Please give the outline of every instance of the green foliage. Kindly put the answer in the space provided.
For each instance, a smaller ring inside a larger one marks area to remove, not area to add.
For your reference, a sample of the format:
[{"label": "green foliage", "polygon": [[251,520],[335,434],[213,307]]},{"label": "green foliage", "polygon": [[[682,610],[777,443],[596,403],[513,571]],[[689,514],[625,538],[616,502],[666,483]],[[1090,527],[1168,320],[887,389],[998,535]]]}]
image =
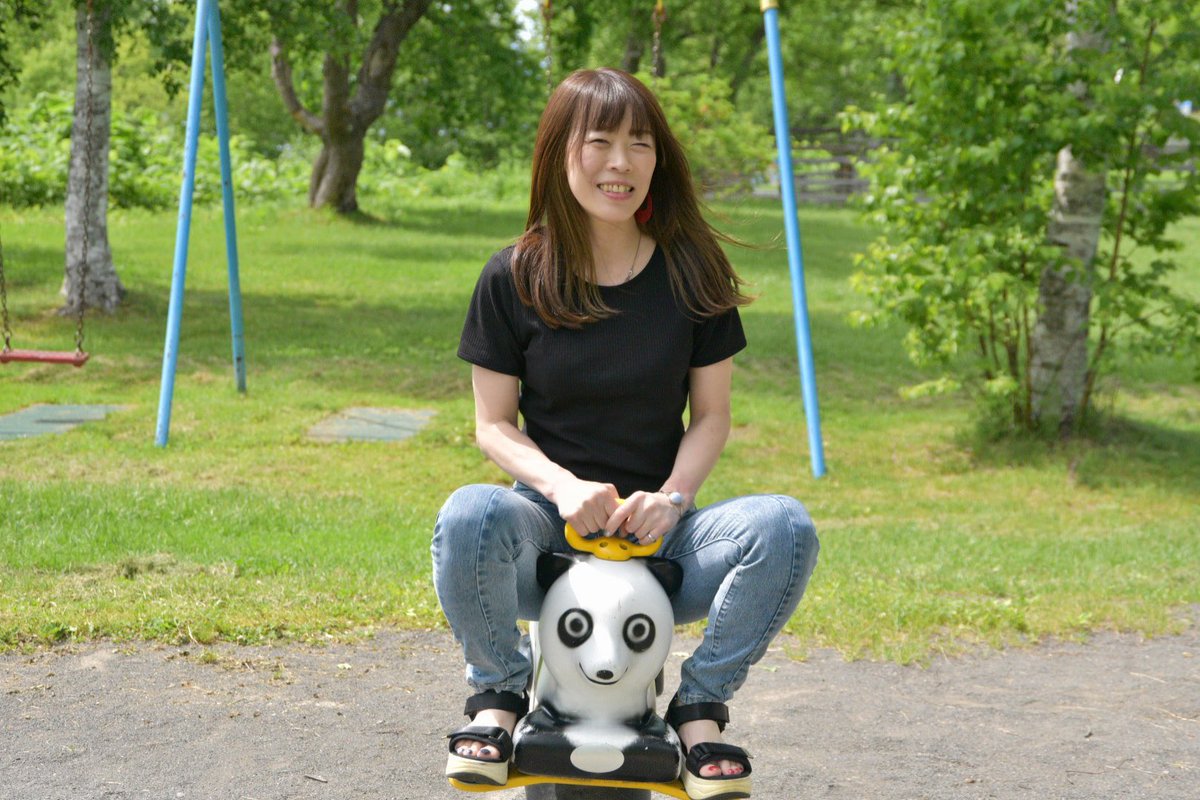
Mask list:
[{"label": "green foliage", "polygon": [[[780,30],[784,54],[790,118],[797,129],[835,125],[837,113],[850,103],[865,105],[877,92],[892,97],[898,88],[881,58],[878,31],[897,27],[916,4],[911,0],[807,0],[803,4],[783,3],[780,12]],[[689,0],[665,3],[666,17],[661,26],[661,45],[664,75],[676,81],[708,76],[722,79],[730,88],[739,110],[748,113],[762,128],[770,130],[772,113],[763,19],[758,4],[741,0]],[[560,79],[572,69],[587,66],[617,66],[636,72],[652,72],[654,39],[653,0],[569,0],[554,3],[553,42],[555,79]]]},{"label": "green foliage", "polygon": [[[69,155],[72,97],[39,95],[13,115],[0,147],[0,196],[16,207],[56,205],[64,202]],[[381,211],[397,208],[397,204],[414,198],[458,196],[483,200],[524,196],[529,188],[524,168],[511,166],[482,174],[470,168],[465,158],[453,153],[440,168],[431,170],[417,164],[401,142],[368,140],[360,185],[364,196]],[[110,202],[114,208],[164,209],[175,206],[179,198],[183,149],[183,130],[162,127],[153,111],[114,110],[110,146]],[[238,203],[294,204],[306,193],[313,154],[304,140],[288,146],[275,158],[261,155],[246,136],[233,135],[230,142],[235,198]],[[194,202],[201,206],[220,203],[220,165],[217,139],[210,133],[199,137]]]},{"label": "green foliage", "polygon": [[0,142],[0,196],[14,206],[35,206],[61,202],[65,197],[66,183],[69,160],[69,142],[72,121],[70,99],[65,97],[52,98],[42,95],[9,119]]},{"label": "green foliage", "polygon": [[[463,0],[430,5],[400,44],[385,111],[371,126],[368,136],[379,141],[400,140],[407,143],[414,161],[426,168],[439,168],[453,152],[462,155],[476,168],[493,166],[512,150],[525,151],[536,123],[542,80],[533,54],[519,45],[518,26],[512,0]],[[298,97],[304,106],[319,115],[324,114],[324,69],[328,63],[341,63],[352,75],[350,93],[358,91],[356,84],[363,57],[376,33],[376,24],[384,11],[408,4],[367,1],[356,4],[354,18],[346,13],[346,6],[321,0],[233,0],[224,16],[237,18],[241,27],[230,48],[256,78],[240,88],[248,95],[273,93],[268,45],[275,38],[284,46]],[[280,129],[288,139],[295,126],[289,118],[272,115],[280,124],[273,135],[265,129],[271,120],[248,114],[248,121],[277,141]],[[272,105],[282,107],[277,96]]]},{"label": "green foliage", "polygon": [[[1114,345],[1127,351],[1195,353],[1200,337],[1200,311],[1195,297],[1173,290],[1170,275],[1179,265],[1167,255],[1179,249],[1168,233],[1171,223],[1200,211],[1200,179],[1185,166],[1196,156],[1200,124],[1179,112],[1174,103],[1200,88],[1200,12],[1193,3],[1163,0],[1137,4],[1079,3],[1080,18],[1069,20],[1065,3],[1050,11],[1034,0],[934,0],[916,27],[895,32],[893,69],[904,78],[905,100],[874,112],[850,110],[845,123],[890,142],[873,164],[863,167],[873,184],[862,205],[884,233],[861,255],[855,284],[873,300],[874,309],[863,320],[894,318],[905,323],[908,355],[921,365],[965,365],[983,407],[1005,407],[1012,424],[1029,425],[1029,347],[1042,271],[1062,264],[1063,254],[1046,240],[1057,152],[1067,146],[1085,163],[1108,172],[1108,199],[1100,248],[1092,271],[1092,376],[1101,372]],[[1068,32],[1080,29],[1094,31],[1105,46],[1067,49]],[[1160,254],[1155,259],[1133,258],[1139,248]]]},{"label": "green foliage", "polygon": [[14,35],[14,29],[36,30],[40,24],[43,11],[41,4],[25,0],[0,0],[0,128],[3,127],[7,113],[3,97],[6,90],[17,82],[20,70],[18,64],[12,57],[14,38],[19,44],[20,34]]},{"label": "green foliage", "polygon": [[[0,143],[0,194],[15,207],[59,204],[65,201],[73,97],[63,94],[54,96],[39,95],[13,115],[5,138]],[[115,207],[168,208],[178,201],[183,147],[180,132],[162,127],[155,113],[148,110],[134,111],[119,109],[113,110],[110,146],[110,203]],[[307,178],[307,168],[299,172],[289,160],[270,161],[254,154],[244,137],[232,136],[231,141],[235,188],[238,197],[247,200],[274,200],[303,193]],[[195,201],[202,205],[220,200],[219,154],[215,138],[207,135],[199,140]]]},{"label": "green foliage", "polygon": [[[466,0],[431,5],[401,45],[387,108],[366,136],[375,143],[403,141],[415,165],[437,171],[457,152],[472,172],[527,158],[545,95],[544,46],[539,8],[517,8],[511,0]],[[672,122],[701,138],[692,141],[693,156],[705,184],[722,191],[753,176],[763,159],[761,142],[770,135],[770,105],[760,11],[736,0],[700,0],[668,4],[662,35]],[[353,76],[383,5],[379,0],[358,2],[358,20],[349,19],[342,5],[321,0],[227,0],[221,4],[231,128],[245,139],[246,154],[283,160],[273,166],[257,163],[253,172],[260,179],[278,171],[288,187],[294,186],[292,158],[316,153],[286,111],[271,78],[270,43],[277,36],[286,46],[298,95],[309,110],[322,108],[324,58],[347,59]],[[887,93],[890,79],[871,40],[875,29],[892,26],[913,3],[894,0],[814,0],[800,14],[784,3],[782,23],[793,121],[799,127],[825,123],[847,100],[865,101],[872,90]],[[176,136],[183,125],[195,3],[148,0],[104,0],[113,13],[113,106],[135,116],[153,110],[159,126]],[[581,66],[618,65],[646,72],[651,66],[653,4],[634,0],[569,0],[554,4],[553,41],[555,78]],[[0,54],[8,52],[14,78],[19,71],[22,83],[0,93],[0,103],[18,109],[34,103],[37,96],[73,90],[75,2],[52,0],[43,5],[0,3],[0,9],[36,9],[42,29],[34,33],[25,22],[0,29]],[[128,181],[146,186],[147,199],[118,201],[156,207],[177,192],[131,174]],[[520,14],[533,15],[535,32],[529,34],[517,24]],[[248,190],[254,198],[274,195],[256,182]],[[40,202],[58,195],[39,180]],[[31,202],[32,186],[13,196],[16,203]],[[209,90],[203,110],[206,128],[212,127]],[[153,128],[135,135],[153,139],[158,133]],[[58,163],[52,159],[42,171],[55,172]]]},{"label": "green foliage", "polygon": [[726,80],[712,75],[700,75],[683,78],[654,78],[647,73],[638,76],[653,90],[659,99],[673,132],[686,147],[696,183],[706,192],[725,194],[748,189],[751,181],[765,171],[771,162],[774,151],[774,140],[768,130],[758,125],[747,114],[737,111],[731,99],[731,90]]},{"label": "green foliage", "polygon": [[[892,44],[887,33],[908,27],[922,3],[915,0],[806,0],[802,3],[781,3],[780,32],[790,119],[794,128],[816,128],[837,127],[839,113],[848,106],[867,107],[898,100],[904,93],[889,58]],[[766,125],[771,117],[771,101],[765,52],[744,61],[739,102]]]},{"label": "green foliage", "polygon": [[519,41],[518,26],[510,0],[475,0],[470,5],[432,5],[403,44],[387,112],[376,125],[377,137],[398,139],[410,144],[413,159],[424,168],[439,168],[452,153],[460,153],[474,169],[493,167],[510,154],[526,155],[530,152],[544,96],[544,80],[533,53],[515,45]]}]

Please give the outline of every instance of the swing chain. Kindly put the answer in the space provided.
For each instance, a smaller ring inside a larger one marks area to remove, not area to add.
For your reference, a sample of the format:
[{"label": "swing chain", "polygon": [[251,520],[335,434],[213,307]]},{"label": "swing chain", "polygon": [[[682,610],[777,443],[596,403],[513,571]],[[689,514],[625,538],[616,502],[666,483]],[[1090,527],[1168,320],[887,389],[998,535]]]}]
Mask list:
[{"label": "swing chain", "polygon": [[662,65],[662,51],[661,36],[663,23],[666,17],[666,13],[663,0],[658,0],[652,14],[654,26],[652,51],[653,57],[652,75],[655,79],[661,77],[660,72]]},{"label": "swing chain", "polygon": [[552,92],[554,88],[553,67],[553,37],[551,27],[554,14],[551,0],[543,0],[541,4],[541,12],[543,20],[543,33],[546,62],[546,79],[548,92]]},{"label": "swing chain", "polygon": [[84,322],[87,292],[90,240],[89,230],[93,209],[92,173],[93,163],[93,105],[94,41],[94,13],[93,0],[87,0],[86,34],[87,38],[87,67],[85,85],[85,119],[84,166],[84,200],[82,242],[82,262],[79,269],[76,297],[76,321],[75,344],[77,354],[83,354],[84,336]]}]

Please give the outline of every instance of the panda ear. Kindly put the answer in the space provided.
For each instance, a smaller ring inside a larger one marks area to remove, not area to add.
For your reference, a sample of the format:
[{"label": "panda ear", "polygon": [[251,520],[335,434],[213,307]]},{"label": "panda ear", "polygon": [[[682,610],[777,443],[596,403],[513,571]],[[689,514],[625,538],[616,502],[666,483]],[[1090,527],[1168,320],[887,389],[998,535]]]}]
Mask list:
[{"label": "panda ear", "polygon": [[663,587],[668,597],[673,597],[682,586],[683,576],[682,566],[673,561],[661,558],[647,558],[643,559],[651,573]]},{"label": "panda ear", "polygon": [[551,585],[574,564],[576,560],[572,555],[561,553],[544,553],[538,556],[537,567],[537,580],[543,591],[548,591]]}]

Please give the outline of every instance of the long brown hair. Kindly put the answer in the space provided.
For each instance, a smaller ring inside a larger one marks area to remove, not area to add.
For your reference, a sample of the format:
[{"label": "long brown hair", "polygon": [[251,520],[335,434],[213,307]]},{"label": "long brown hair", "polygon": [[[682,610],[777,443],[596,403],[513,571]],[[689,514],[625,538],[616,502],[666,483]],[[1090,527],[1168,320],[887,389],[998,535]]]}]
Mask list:
[{"label": "long brown hair", "polygon": [[531,197],[525,232],[517,242],[512,263],[518,296],[552,327],[574,327],[613,315],[613,311],[603,302],[596,282],[588,216],[571,192],[567,176],[567,159],[578,154],[586,130],[615,131],[631,112],[633,131],[652,134],[657,158],[650,189],[654,214],[639,228],[662,246],[674,295],[693,317],[710,317],[751,301],[741,290],[742,282],[718,242],[732,240],[712,228],[701,214],[699,200],[683,148],[671,131],[658,101],[645,85],[629,74],[613,68],[572,72],[554,91],[540,120],[533,154]]}]

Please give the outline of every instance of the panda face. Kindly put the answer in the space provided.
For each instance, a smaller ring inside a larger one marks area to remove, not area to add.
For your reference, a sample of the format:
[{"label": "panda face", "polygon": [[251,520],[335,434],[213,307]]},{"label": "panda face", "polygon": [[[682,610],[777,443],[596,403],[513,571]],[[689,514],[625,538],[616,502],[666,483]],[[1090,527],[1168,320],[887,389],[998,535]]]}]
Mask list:
[{"label": "panda face", "polygon": [[[559,641],[569,650],[577,649],[584,645],[592,635],[594,628],[593,616],[586,610],[581,608],[572,608],[562,613],[558,620],[557,633]],[[623,641],[633,654],[645,653],[655,641],[655,624],[651,617],[643,613],[635,613],[627,618],[621,628]],[[621,679],[612,669],[600,668],[590,673],[580,661],[581,672],[588,681],[600,685],[611,685]]]},{"label": "panda face", "polygon": [[544,599],[539,620],[541,661],[554,680],[550,698],[557,709],[587,718],[608,717],[624,719],[646,710],[646,689],[652,685],[668,655],[673,627],[673,616],[666,592],[645,566],[635,561],[613,563],[584,558],[551,585]]}]

